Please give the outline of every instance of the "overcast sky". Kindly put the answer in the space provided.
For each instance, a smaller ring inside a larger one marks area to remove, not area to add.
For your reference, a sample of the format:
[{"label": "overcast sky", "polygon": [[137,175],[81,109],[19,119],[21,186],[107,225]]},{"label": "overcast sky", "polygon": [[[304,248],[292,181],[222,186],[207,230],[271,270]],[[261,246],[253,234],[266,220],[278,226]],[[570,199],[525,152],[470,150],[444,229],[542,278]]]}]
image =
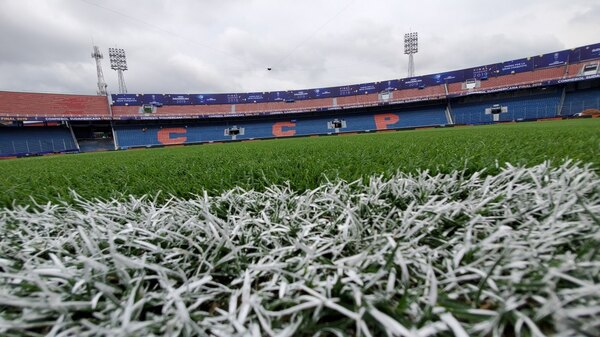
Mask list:
[{"label": "overcast sky", "polygon": [[0,0],[0,90],[96,94],[96,66],[90,55],[93,43],[99,46],[106,57],[103,61],[104,74],[111,92],[118,92],[116,72],[111,70],[108,60],[108,48],[117,46],[126,50],[129,70],[124,74],[129,93],[217,93],[299,89],[368,82],[406,77],[408,57],[403,54],[403,36],[411,30],[419,33],[419,53],[415,56],[416,74],[421,75],[503,61],[600,42],[600,0],[424,0],[412,1],[390,0],[214,0]]}]

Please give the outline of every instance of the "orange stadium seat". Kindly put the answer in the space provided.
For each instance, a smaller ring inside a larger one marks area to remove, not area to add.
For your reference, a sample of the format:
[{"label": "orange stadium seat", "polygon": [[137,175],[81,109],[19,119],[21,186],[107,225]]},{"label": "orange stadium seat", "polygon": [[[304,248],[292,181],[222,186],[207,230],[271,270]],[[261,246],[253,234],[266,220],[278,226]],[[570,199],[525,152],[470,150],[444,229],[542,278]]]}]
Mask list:
[{"label": "orange stadium seat", "polygon": [[11,117],[71,117],[110,118],[107,98],[104,96],[80,95],[54,94],[38,93],[8,92],[2,91],[0,94],[0,116]]}]

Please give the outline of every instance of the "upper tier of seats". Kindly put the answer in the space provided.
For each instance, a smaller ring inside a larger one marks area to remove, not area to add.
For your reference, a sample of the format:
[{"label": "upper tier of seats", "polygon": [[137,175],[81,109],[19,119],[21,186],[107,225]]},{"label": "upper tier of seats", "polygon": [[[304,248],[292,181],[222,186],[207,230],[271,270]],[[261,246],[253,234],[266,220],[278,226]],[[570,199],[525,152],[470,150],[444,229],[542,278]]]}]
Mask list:
[{"label": "upper tier of seats", "polygon": [[[156,109],[156,113],[149,115],[158,117],[171,116],[193,116],[217,114],[221,115],[247,113],[247,114],[280,111],[311,111],[321,109],[350,108],[351,107],[376,105],[384,102],[378,93],[370,94],[356,95],[333,98],[327,98],[303,100],[292,102],[278,102],[210,105],[166,105]],[[481,86],[472,90],[462,88],[462,83],[453,83],[448,86],[448,94],[463,94],[473,91],[522,85],[563,78],[566,72],[566,66],[548,68],[502,76],[493,77],[481,82]],[[429,87],[393,91],[387,102],[400,102],[421,99],[436,99],[445,98],[445,89],[443,84]],[[112,106],[114,117],[119,118],[135,117],[140,115],[140,106]],[[574,70],[572,76],[577,76],[579,72]]]},{"label": "upper tier of seats", "polygon": [[[472,91],[483,90],[521,85],[531,84],[544,81],[559,79],[563,78],[565,75],[565,66],[560,67],[548,68],[525,72],[495,77],[491,77],[486,80],[480,81],[480,87],[472,89],[471,90],[462,88],[463,83],[453,83],[448,86],[449,94],[457,94],[466,93]],[[573,76],[577,75],[575,72]]]},{"label": "upper tier of seats", "polygon": [[[253,114],[267,112],[292,111],[300,112],[307,111],[312,111],[322,109],[331,109],[378,105],[385,101],[390,102],[405,101],[415,99],[437,99],[445,97],[443,85],[439,85],[421,89],[412,89],[396,91],[391,92],[389,100],[381,100],[379,93],[348,96],[343,97],[302,100],[291,102],[277,102],[234,104],[202,105],[167,105],[159,108],[151,116],[159,117],[172,116],[186,116],[240,114]],[[112,110],[115,118],[131,117],[140,115],[141,106],[113,106]]]},{"label": "upper tier of seats", "polygon": [[35,93],[12,92],[0,91],[0,117],[4,116],[17,117],[74,117],[101,118],[110,118],[107,98],[103,96],[57,94]]}]

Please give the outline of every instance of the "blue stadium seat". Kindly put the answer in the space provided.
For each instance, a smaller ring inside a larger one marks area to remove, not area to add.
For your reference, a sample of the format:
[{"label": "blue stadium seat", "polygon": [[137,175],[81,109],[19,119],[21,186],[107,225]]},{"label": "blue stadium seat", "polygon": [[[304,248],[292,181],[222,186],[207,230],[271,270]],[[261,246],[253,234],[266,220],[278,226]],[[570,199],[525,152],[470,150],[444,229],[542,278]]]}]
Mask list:
[{"label": "blue stadium seat", "polygon": [[69,129],[65,127],[2,127],[0,130],[0,156],[19,156],[78,151],[76,144]]},{"label": "blue stadium seat", "polygon": [[600,88],[593,88],[595,89],[581,90],[566,93],[565,100],[561,111],[561,115],[566,116],[571,116],[578,113],[588,109],[600,109]]},{"label": "blue stadium seat", "polygon": [[498,122],[531,120],[556,117],[560,101],[560,95],[556,92],[548,94],[510,98],[500,98],[496,99],[482,96],[479,101],[473,101],[466,103],[456,103],[452,105],[452,111],[455,124],[485,124],[494,122],[492,114],[485,114],[485,109],[496,105],[508,107],[508,112],[500,114]]},{"label": "blue stadium seat", "polygon": [[[184,144],[226,141],[235,139],[224,132],[228,128],[234,125],[244,129],[244,133],[236,135],[235,140],[269,138],[278,137],[273,129],[274,125],[279,122],[288,122],[293,119],[293,126],[285,126],[286,135],[302,136],[335,133],[336,129],[331,129],[327,124],[335,118],[345,121],[345,126],[338,132],[358,132],[377,129],[374,113],[364,114],[353,114],[304,118],[296,118],[262,121],[238,121],[234,123],[208,121],[174,125],[156,124],[131,126],[115,125],[114,129],[119,148],[143,147],[176,144]],[[397,129],[445,125],[447,124],[444,106],[439,106],[407,110],[392,110],[383,113],[394,113],[398,118],[394,123],[386,124],[386,128]],[[293,130],[291,135],[288,130]]]}]

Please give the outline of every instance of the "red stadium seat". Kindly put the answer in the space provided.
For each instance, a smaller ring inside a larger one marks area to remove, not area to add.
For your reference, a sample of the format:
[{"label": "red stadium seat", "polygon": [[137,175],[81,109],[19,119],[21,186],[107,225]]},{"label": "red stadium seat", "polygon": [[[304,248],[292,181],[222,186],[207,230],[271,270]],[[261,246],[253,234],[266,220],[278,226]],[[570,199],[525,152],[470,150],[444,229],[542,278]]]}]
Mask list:
[{"label": "red stadium seat", "polygon": [[103,96],[81,95],[54,94],[38,93],[6,92],[0,92],[0,117],[84,117],[110,119],[107,97]]}]

